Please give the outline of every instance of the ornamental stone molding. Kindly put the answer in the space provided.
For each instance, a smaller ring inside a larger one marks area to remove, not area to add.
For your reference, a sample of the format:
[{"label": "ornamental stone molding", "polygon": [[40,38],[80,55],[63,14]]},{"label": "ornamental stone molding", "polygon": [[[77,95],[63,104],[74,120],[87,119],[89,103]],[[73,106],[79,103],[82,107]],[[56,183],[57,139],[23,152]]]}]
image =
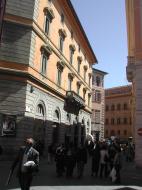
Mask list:
[{"label": "ornamental stone molding", "polygon": [[51,22],[55,17],[54,13],[52,9],[48,7],[45,7],[44,10],[45,16],[46,14],[49,18]]},{"label": "ornamental stone molding", "polygon": [[77,81],[77,85],[80,86],[82,85],[82,81]]},{"label": "ornamental stone molding", "polygon": [[48,44],[44,45],[42,45],[41,48],[41,53],[43,53],[47,54],[48,58],[52,53],[52,49],[50,45]]},{"label": "ornamental stone molding", "polygon": [[75,76],[73,73],[68,73],[68,77],[73,80]]},{"label": "ornamental stone molding", "polygon": [[65,66],[65,62],[63,61],[58,61],[57,64],[57,68],[61,70],[62,72]]},{"label": "ornamental stone molding", "polygon": [[76,50],[76,48],[74,44],[70,44],[69,47],[71,49],[74,51]]},{"label": "ornamental stone molding", "polygon": [[82,62],[83,59],[82,56],[78,56],[77,59],[78,61]]},{"label": "ornamental stone molding", "polygon": [[88,66],[86,65],[84,65],[84,70],[87,70],[88,68]]},{"label": "ornamental stone molding", "polygon": [[58,31],[60,36],[63,36],[65,39],[67,36],[67,34],[65,30],[63,29],[59,29],[59,31]]}]

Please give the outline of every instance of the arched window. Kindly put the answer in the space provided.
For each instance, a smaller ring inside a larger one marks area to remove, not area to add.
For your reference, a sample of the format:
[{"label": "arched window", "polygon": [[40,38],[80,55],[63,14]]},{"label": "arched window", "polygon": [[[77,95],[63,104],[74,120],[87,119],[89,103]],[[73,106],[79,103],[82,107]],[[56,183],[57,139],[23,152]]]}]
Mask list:
[{"label": "arched window", "polygon": [[58,109],[57,108],[54,112],[53,116],[54,122],[55,122],[59,123],[60,121],[60,110]]},{"label": "arched window", "polygon": [[42,104],[38,104],[37,106],[36,113],[41,116],[44,116],[45,115],[44,110],[44,108]]},{"label": "arched window", "polygon": [[59,114],[58,110],[55,110],[54,115],[54,119],[55,117],[58,121],[59,119]]},{"label": "arched window", "polygon": [[83,117],[82,121],[82,125],[85,125],[85,121]]},{"label": "arched window", "polygon": [[88,119],[87,123],[87,127],[86,130],[88,134],[89,132],[90,123]]},{"label": "arched window", "polygon": [[71,117],[71,116],[68,112],[66,115],[66,119],[68,123],[70,123]]}]

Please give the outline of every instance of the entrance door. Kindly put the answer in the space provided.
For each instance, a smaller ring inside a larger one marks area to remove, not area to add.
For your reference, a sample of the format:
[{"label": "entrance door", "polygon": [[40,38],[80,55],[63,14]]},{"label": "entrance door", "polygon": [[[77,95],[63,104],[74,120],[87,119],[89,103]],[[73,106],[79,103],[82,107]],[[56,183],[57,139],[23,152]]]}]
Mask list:
[{"label": "entrance door", "polygon": [[36,149],[38,150],[41,155],[43,154],[45,142],[45,126],[44,121],[39,119],[35,119],[35,122],[33,132],[33,137],[36,143],[35,144]]},{"label": "entrance door", "polygon": [[36,115],[34,123],[33,134],[33,138],[35,139],[36,143],[35,148],[36,146],[36,149],[40,152],[38,153],[43,154],[43,152],[45,144],[45,123],[44,118],[45,112],[44,105],[41,103],[40,102],[37,106],[36,113]]}]

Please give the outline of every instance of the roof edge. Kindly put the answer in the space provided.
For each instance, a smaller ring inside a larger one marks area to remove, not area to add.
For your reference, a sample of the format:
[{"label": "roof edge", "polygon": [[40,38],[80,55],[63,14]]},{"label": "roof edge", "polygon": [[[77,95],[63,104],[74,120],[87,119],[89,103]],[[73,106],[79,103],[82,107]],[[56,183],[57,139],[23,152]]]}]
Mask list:
[{"label": "roof edge", "polygon": [[88,37],[87,37],[82,25],[76,12],[74,8],[72,2],[71,4],[71,0],[66,0],[67,3],[71,9],[74,16],[77,22],[78,23],[81,30],[81,32],[82,32],[84,37],[87,42],[89,48],[93,56],[95,62],[93,63],[98,63],[98,61],[94,52],[92,48],[88,39]]}]

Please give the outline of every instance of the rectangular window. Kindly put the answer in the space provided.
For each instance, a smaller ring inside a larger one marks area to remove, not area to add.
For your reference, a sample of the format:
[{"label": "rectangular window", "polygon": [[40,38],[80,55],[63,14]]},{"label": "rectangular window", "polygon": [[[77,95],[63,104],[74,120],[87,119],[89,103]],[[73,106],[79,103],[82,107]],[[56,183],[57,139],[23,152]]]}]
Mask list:
[{"label": "rectangular window", "polygon": [[47,57],[44,53],[42,56],[42,62],[41,73],[45,75],[46,74],[47,62]]},{"label": "rectangular window", "polygon": [[72,79],[70,78],[68,78],[68,90],[71,91],[72,89]]},{"label": "rectangular window", "polygon": [[73,64],[73,56],[74,52],[70,47],[70,64]]},{"label": "rectangular window", "polygon": [[84,70],[84,79],[86,82],[86,70]]},{"label": "rectangular window", "polygon": [[90,107],[90,104],[91,96],[92,95],[88,94],[88,107]]},{"label": "rectangular window", "polygon": [[58,71],[57,76],[57,83],[60,87],[61,85],[61,79],[62,71],[60,69],[56,70]]},{"label": "rectangular window", "polygon": [[78,60],[78,70],[77,70],[80,75],[80,68],[81,62],[82,61]]},{"label": "rectangular window", "polygon": [[95,96],[95,100],[96,102],[101,103],[101,95],[100,91],[96,91]]},{"label": "rectangular window", "polygon": [[124,124],[127,124],[127,118],[124,118]]},{"label": "rectangular window", "polygon": [[120,118],[117,118],[117,124],[120,125],[121,123],[121,122]]},{"label": "rectangular window", "polygon": [[114,118],[111,118],[111,123],[113,126],[115,122]]},{"label": "rectangular window", "polygon": [[96,124],[100,124],[100,110],[95,110],[95,122]]},{"label": "rectangular window", "polygon": [[60,36],[60,37],[59,41],[60,39],[59,44],[59,49],[62,53],[63,51],[63,46],[64,40],[63,36]]},{"label": "rectangular window", "polygon": [[83,99],[85,99],[86,94],[86,90],[84,90],[83,93]]},{"label": "rectangular window", "polygon": [[77,93],[79,96],[80,90],[80,85],[77,85]]},{"label": "rectangular window", "polygon": [[95,102],[95,90],[92,90],[92,102]]},{"label": "rectangular window", "polygon": [[61,17],[61,23],[64,24],[64,14],[62,12]]},{"label": "rectangular window", "polygon": [[108,125],[109,123],[109,121],[107,117],[105,120],[105,124]]},{"label": "rectangular window", "polygon": [[91,76],[89,76],[89,86],[91,86]]},{"label": "rectangular window", "polygon": [[50,20],[48,16],[46,14],[45,21],[45,30],[44,30],[47,35],[49,34],[50,22]]}]

